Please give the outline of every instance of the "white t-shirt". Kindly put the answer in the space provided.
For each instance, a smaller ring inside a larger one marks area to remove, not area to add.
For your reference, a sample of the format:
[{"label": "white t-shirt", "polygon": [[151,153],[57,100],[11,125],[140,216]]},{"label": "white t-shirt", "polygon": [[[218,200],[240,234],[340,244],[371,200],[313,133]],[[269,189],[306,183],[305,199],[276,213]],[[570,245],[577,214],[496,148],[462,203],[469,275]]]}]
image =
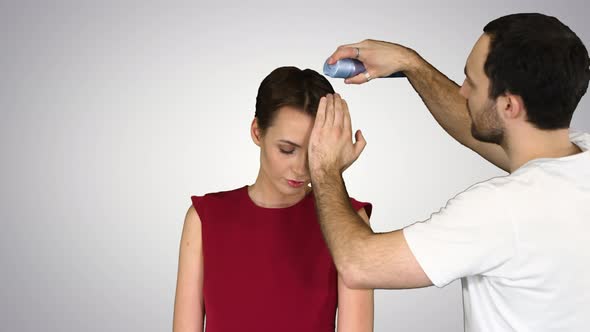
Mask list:
[{"label": "white t-shirt", "polygon": [[572,132],[569,139],[584,152],[561,158],[543,158],[530,161],[509,175],[492,179],[475,185],[448,201],[447,205],[428,220],[410,225],[403,230],[407,243],[423,270],[437,287],[442,287],[460,277],[462,282],[465,324],[465,331],[590,331],[590,134]]}]

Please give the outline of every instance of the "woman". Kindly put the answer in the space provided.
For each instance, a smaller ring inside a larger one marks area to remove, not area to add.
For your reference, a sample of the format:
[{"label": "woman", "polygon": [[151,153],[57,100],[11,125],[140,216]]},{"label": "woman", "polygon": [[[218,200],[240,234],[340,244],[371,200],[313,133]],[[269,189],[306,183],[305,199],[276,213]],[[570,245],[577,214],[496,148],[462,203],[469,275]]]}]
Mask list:
[{"label": "woman", "polygon": [[[260,168],[255,184],[228,191],[192,197],[192,204],[186,215],[181,242],[173,325],[175,332],[202,331],[205,315],[207,332],[255,331],[260,332],[319,332],[334,331],[336,311],[338,307],[337,332],[360,332],[373,331],[373,290],[349,290],[339,277],[324,241],[316,218],[313,194],[307,163],[307,146],[320,98],[335,91],[325,78],[313,70],[303,70],[293,67],[281,67],[270,73],[260,85],[256,102],[255,118],[250,126],[253,142],[260,147]],[[351,199],[351,204],[367,223],[372,205]]]}]

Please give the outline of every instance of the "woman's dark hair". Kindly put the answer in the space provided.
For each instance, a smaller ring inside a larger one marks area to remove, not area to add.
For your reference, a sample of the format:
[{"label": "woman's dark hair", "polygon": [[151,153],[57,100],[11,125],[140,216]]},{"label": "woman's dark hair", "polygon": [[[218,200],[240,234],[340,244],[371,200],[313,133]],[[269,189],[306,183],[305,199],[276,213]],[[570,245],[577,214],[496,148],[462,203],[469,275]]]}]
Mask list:
[{"label": "woman's dark hair", "polygon": [[575,33],[567,26],[560,22],[557,18],[535,13],[523,13],[501,17],[487,24],[482,30],[491,37],[490,50],[483,69],[490,80],[490,96],[493,100],[507,92],[522,96],[527,112],[527,120],[540,129],[560,129],[569,127],[573,113],[581,98],[587,91],[590,74],[590,62],[587,49]]},{"label": "woman's dark hair", "polygon": [[320,98],[328,94],[334,94],[334,89],[326,78],[315,71],[310,69],[301,70],[295,67],[281,67],[272,71],[262,82],[258,90],[255,115],[258,121],[259,128],[264,132],[267,128],[271,126],[277,112],[281,107],[288,106],[295,107],[315,118]]}]

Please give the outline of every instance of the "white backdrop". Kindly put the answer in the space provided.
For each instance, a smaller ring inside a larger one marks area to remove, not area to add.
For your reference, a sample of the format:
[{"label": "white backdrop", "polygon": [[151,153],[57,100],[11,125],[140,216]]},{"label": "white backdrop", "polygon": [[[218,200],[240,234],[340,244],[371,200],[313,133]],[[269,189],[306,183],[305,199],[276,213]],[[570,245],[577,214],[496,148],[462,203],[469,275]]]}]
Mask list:
[{"label": "white backdrop", "polygon": [[[541,12],[557,16],[590,45],[590,25],[583,1],[478,1],[372,1],[333,3],[294,1],[283,5],[277,1],[191,2],[151,1],[134,2],[80,1],[1,1],[0,6],[0,151],[2,159],[0,166],[0,331],[163,331],[171,329],[179,240],[190,195],[236,188],[254,182],[258,167],[258,151],[248,135],[257,89],[262,79],[277,66],[289,65],[321,71],[323,61],[338,45],[370,38],[398,42],[414,48],[453,80],[462,83],[464,61],[487,21],[512,12]],[[354,127],[362,129],[369,143],[364,153],[345,175],[350,195],[374,203],[372,226],[378,231],[394,230],[427,217],[469,185],[503,173],[451,139],[435,122],[405,79],[381,79],[362,86],[345,86],[341,80],[330,80],[350,105]],[[375,331],[459,331],[463,330],[460,284],[456,282],[445,288],[376,292]],[[590,103],[586,96],[577,108],[572,127],[590,132]]]}]

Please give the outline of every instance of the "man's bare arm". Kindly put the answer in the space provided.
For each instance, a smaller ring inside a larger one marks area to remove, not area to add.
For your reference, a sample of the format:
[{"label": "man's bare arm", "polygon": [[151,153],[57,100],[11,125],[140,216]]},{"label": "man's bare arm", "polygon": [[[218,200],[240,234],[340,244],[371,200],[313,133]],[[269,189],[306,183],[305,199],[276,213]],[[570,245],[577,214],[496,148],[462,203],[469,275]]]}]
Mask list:
[{"label": "man's bare arm", "polygon": [[442,128],[458,142],[474,151],[493,164],[507,172],[509,169],[509,161],[506,152],[498,145],[479,141],[474,138],[471,133],[471,121],[466,104],[466,100],[459,92],[460,86],[459,86],[414,52],[412,56],[411,65],[405,72],[411,84],[422,100],[432,115]]},{"label": "man's bare arm", "polygon": [[[504,150],[499,146],[494,144],[481,142],[471,136],[471,120],[467,109],[466,100],[459,92],[460,87],[425,60],[417,53],[411,49],[397,44],[382,41],[366,40],[359,43],[340,46],[328,59],[332,63],[340,59],[355,57],[359,48],[359,60],[363,62],[371,77],[384,77],[396,72],[404,72],[414,89],[419,95],[435,119],[447,133],[460,143],[474,151],[490,162],[503,170],[508,171],[509,167],[508,158]],[[362,73],[354,77],[345,80],[347,84],[362,84],[367,82],[366,76]]]}]

